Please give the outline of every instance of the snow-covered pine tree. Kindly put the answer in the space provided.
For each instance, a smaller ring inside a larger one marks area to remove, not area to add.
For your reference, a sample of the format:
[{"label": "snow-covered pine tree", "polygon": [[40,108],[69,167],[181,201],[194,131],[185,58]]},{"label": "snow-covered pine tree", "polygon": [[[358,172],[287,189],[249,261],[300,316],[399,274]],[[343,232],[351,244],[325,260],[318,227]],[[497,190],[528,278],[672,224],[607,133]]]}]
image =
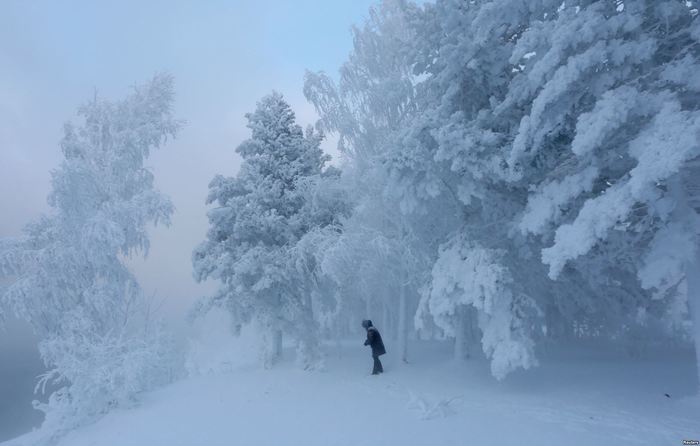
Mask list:
[{"label": "snow-covered pine tree", "polygon": [[269,367],[281,354],[282,332],[298,340],[299,359],[304,367],[314,367],[318,353],[318,332],[308,288],[302,285],[296,245],[303,236],[311,231],[334,223],[334,217],[307,204],[309,182],[321,177],[329,157],[319,148],[323,136],[309,127],[305,134],[296,122],[294,113],[279,93],[274,93],[260,100],[254,112],[246,115],[252,135],[235,149],[244,160],[236,177],[216,176],[210,184],[207,203],[217,203],[208,213],[210,225],[206,240],[192,253],[196,280],[218,279],[221,283],[218,293],[200,304],[203,311],[212,306],[220,306],[228,309],[237,323],[258,322],[264,329],[264,335],[268,337],[263,353],[264,364]]},{"label": "snow-covered pine tree", "polygon": [[147,224],[168,223],[174,208],[169,200],[155,189],[153,173],[143,165],[151,151],[162,146],[168,137],[173,137],[182,124],[172,117],[173,81],[169,75],[159,75],[135,89],[125,100],[113,102],[96,98],[79,109],[81,125],[66,124],[61,145],[64,158],[59,168],[53,171],[49,199],[51,213],[28,225],[23,238],[0,243],[0,273],[10,282],[0,300],[4,310],[28,321],[39,336],[41,356],[49,370],[40,385],[64,386],[52,394],[48,404],[39,406],[47,415],[48,430],[68,428],[115,405],[128,403],[137,393],[171,377],[166,338],[148,311],[148,304],[136,280],[124,264],[123,259],[138,252],[148,253]]},{"label": "snow-covered pine tree", "polygon": [[[653,2],[591,1],[572,2],[503,0],[464,3],[445,0],[426,7],[409,22],[417,26],[415,47],[405,50],[415,56],[415,68],[426,76],[417,93],[423,112],[412,125],[423,137],[419,144],[404,144],[412,153],[396,153],[395,169],[407,185],[405,201],[411,203],[437,189],[436,199],[450,195],[450,188],[465,206],[465,223],[458,231],[467,236],[468,245],[491,249],[505,249],[509,256],[501,258],[515,278],[510,283],[552,315],[546,319],[571,329],[577,322],[591,322],[603,336],[619,335],[640,320],[663,319],[666,311],[679,308],[669,295],[666,301],[655,301],[645,288],[661,285],[676,291],[679,278],[679,255],[668,252],[669,243],[655,243],[662,251],[644,256],[653,233],[667,225],[674,208],[679,196],[693,197],[696,186],[689,180],[698,152],[697,83],[690,73],[698,64],[697,11],[678,1]],[[540,310],[527,312],[525,307],[515,312],[521,316],[531,314],[535,319],[518,326],[541,325]],[[548,281],[534,260],[540,251],[554,281]],[[654,259],[653,268],[639,269],[643,258]],[[673,176],[684,174],[673,192]],[[441,252],[451,254],[453,242]],[[659,271],[677,276],[661,278]],[[655,278],[644,282],[650,271]],[[643,288],[635,277],[640,272]]]},{"label": "snow-covered pine tree", "polygon": [[[337,90],[325,76],[310,77],[305,90],[327,125],[339,132],[349,154],[385,173],[385,194],[397,198],[414,234],[420,234],[424,247],[434,247],[432,277],[419,308],[418,321],[432,319],[458,338],[466,325],[463,320],[479,299],[464,290],[474,290],[455,272],[477,268],[500,271],[493,303],[477,309],[483,349],[492,356],[496,343],[515,342],[520,347],[500,349],[513,357],[493,356],[495,374],[502,376],[515,367],[533,365],[533,344],[539,337],[571,336],[576,326],[588,325],[601,336],[620,336],[644,319],[662,323],[669,311],[683,318],[678,291],[694,286],[692,281],[676,286],[693,263],[665,249],[670,231],[676,241],[694,239],[692,219],[669,225],[696,207],[697,187],[692,180],[697,148],[697,83],[692,73],[698,61],[697,10],[680,1],[608,1],[440,0],[417,7],[407,2],[387,1],[355,39],[355,50],[341,72],[341,81]],[[489,324],[502,324],[505,318],[486,313],[501,308],[511,316],[504,335]],[[447,216],[437,228],[414,216],[422,214]],[[651,289],[670,291],[664,300],[652,299]]]},{"label": "snow-covered pine tree", "polygon": [[[360,193],[357,210],[362,213],[396,211],[388,220],[398,224],[400,220],[410,235],[410,245],[394,250],[401,254],[405,248],[415,252],[424,264],[420,271],[410,271],[412,291],[425,290],[416,320],[419,327],[428,328],[431,318],[456,339],[456,355],[463,356],[462,342],[470,324],[475,319],[469,309],[469,298],[439,316],[430,312],[430,300],[440,300],[442,293],[430,293],[427,281],[432,273],[440,273],[443,268],[430,268],[442,251],[437,248],[443,244],[462,244],[450,240],[463,240],[462,233],[486,238],[484,249],[506,250],[507,228],[503,223],[518,210],[511,205],[504,188],[486,195],[487,185],[481,186],[492,164],[490,160],[476,160],[475,164],[451,163],[451,151],[459,150],[470,140],[488,141],[489,133],[463,139],[468,129],[458,129],[466,112],[472,113],[482,97],[489,94],[489,83],[503,82],[481,74],[476,64],[467,76],[461,61],[472,56],[460,52],[474,38],[464,24],[475,12],[460,2],[440,2],[435,6],[429,4],[419,8],[407,2],[389,1],[383,3],[364,28],[356,31],[355,49],[341,71],[341,80],[337,89],[323,75],[309,76],[305,89],[308,98],[316,105],[324,123],[339,132],[353,166],[344,171],[354,174],[361,185],[378,183],[380,192]],[[482,324],[500,324],[502,319],[483,316],[479,318]],[[502,338],[494,338],[483,348],[491,353]],[[497,61],[501,49],[483,53]],[[386,237],[400,245],[406,242],[387,232]],[[529,347],[530,358],[521,354],[522,364],[533,364]],[[382,196],[390,205],[372,206]],[[523,297],[514,300],[515,304],[529,302]],[[494,262],[504,256],[483,257]],[[514,307],[509,300],[502,305],[507,309]],[[488,312],[494,306],[490,304],[480,308]],[[517,364],[501,358],[499,364]],[[523,331],[519,330],[513,339],[521,339]],[[481,215],[482,202],[489,204]],[[346,224],[346,232],[351,233],[350,225]]]},{"label": "snow-covered pine tree", "polygon": [[[698,251],[698,158],[700,154],[700,85],[695,74],[700,67],[700,36],[697,9],[687,2],[667,1],[570,2],[520,36],[510,61],[521,66],[503,102],[496,106],[496,114],[513,115],[515,110],[523,110],[508,158],[515,175],[531,185],[527,206],[517,226],[523,233],[538,236],[543,243],[542,259],[554,279],[574,270],[582,274],[602,292],[594,306],[616,316],[612,325],[619,326],[662,319],[669,330],[680,328],[686,313],[678,311],[686,297],[700,361],[700,316],[697,312],[700,291],[693,291]],[[638,322],[628,316],[642,314]]]}]

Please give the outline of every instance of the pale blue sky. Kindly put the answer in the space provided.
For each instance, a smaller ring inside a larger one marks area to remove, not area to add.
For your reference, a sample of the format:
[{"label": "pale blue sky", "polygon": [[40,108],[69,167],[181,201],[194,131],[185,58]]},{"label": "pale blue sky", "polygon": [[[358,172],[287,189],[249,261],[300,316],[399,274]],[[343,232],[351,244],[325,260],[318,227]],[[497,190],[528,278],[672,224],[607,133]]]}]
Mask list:
[{"label": "pale blue sky", "polygon": [[49,173],[60,161],[59,141],[63,122],[74,117],[76,106],[92,97],[95,87],[101,96],[119,98],[133,85],[163,70],[175,75],[177,95],[176,114],[189,122],[179,138],[148,161],[155,171],[159,188],[173,198],[177,209],[171,228],[154,230],[150,259],[132,263],[146,291],[168,299],[168,308],[177,316],[190,304],[192,298],[207,292],[207,287],[196,286],[191,278],[190,252],[195,244],[202,240],[207,227],[204,202],[207,184],[215,173],[235,174],[239,161],[233,150],[247,135],[243,114],[253,109],[257,99],[275,89],[283,93],[295,109],[301,124],[312,123],[317,117],[302,95],[304,69],[323,70],[334,75],[352,46],[351,24],[361,24],[373,0],[219,1],[32,1],[8,0],[0,8],[0,237],[19,235],[22,226],[45,210]]}]

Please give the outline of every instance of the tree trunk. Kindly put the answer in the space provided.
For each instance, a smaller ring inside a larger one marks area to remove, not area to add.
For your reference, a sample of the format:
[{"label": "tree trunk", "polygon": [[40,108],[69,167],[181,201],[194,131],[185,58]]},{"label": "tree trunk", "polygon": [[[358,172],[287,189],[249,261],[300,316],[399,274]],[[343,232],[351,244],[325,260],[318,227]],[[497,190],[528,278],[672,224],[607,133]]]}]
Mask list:
[{"label": "tree trunk", "polygon": [[454,344],[454,360],[461,361],[467,358],[467,347],[466,345],[467,341],[466,337],[467,331],[467,316],[465,309],[460,305],[456,311],[455,335]]},{"label": "tree trunk", "polygon": [[467,307],[467,324],[466,347],[466,357],[471,359],[471,356],[476,350],[480,340],[479,337],[480,334],[478,324],[478,317],[476,309],[472,306]]},{"label": "tree trunk", "polygon": [[386,331],[390,331],[389,314],[390,312],[388,307],[385,303],[383,304],[382,305],[382,319],[381,326],[382,330]]},{"label": "tree trunk", "polygon": [[299,339],[297,346],[297,365],[305,370],[315,370],[322,366],[319,349],[319,344],[317,338],[312,335],[308,335]]},{"label": "tree trunk", "polygon": [[268,327],[269,328],[264,329],[262,337],[262,343],[261,358],[263,367],[267,369],[271,368],[280,360],[282,353],[282,331]]},{"label": "tree trunk", "polygon": [[370,296],[365,297],[365,319],[370,319],[371,321],[372,304]]},{"label": "tree trunk", "polygon": [[283,335],[281,330],[274,330],[272,336],[271,356],[272,362],[276,362],[280,360],[282,356],[282,347]]},{"label": "tree trunk", "polygon": [[676,201],[676,206],[674,210],[674,219],[679,222],[684,222],[688,230],[692,232],[695,248],[691,258],[686,259],[685,265],[686,295],[692,327],[692,337],[695,349],[696,367],[696,371],[698,379],[698,393],[700,393],[700,248],[697,235],[696,228],[698,217],[695,209],[690,205],[688,191],[682,181],[682,176],[679,175],[669,182],[669,188]]},{"label": "tree trunk", "polygon": [[398,327],[398,345],[399,357],[402,362],[407,362],[407,299],[405,285],[402,283],[399,290],[399,315],[397,327]]},{"label": "tree trunk", "polygon": [[700,394],[700,256],[696,251],[693,261],[686,263],[686,270],[687,298],[689,312],[692,323],[692,334],[695,348],[696,364],[696,368],[698,379],[698,391]]}]

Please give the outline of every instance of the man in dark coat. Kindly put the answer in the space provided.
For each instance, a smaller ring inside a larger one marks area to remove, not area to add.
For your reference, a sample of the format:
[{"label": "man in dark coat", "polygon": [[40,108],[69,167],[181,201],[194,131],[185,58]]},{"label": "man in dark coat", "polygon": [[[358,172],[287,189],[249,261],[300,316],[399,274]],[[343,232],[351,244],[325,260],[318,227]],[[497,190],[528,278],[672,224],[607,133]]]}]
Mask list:
[{"label": "man in dark coat", "polygon": [[372,374],[375,375],[383,373],[383,367],[379,359],[380,356],[386,353],[385,347],[379,332],[372,324],[371,320],[362,320],[362,326],[367,330],[367,338],[363,345],[370,346],[372,350],[372,357],[374,361]]}]

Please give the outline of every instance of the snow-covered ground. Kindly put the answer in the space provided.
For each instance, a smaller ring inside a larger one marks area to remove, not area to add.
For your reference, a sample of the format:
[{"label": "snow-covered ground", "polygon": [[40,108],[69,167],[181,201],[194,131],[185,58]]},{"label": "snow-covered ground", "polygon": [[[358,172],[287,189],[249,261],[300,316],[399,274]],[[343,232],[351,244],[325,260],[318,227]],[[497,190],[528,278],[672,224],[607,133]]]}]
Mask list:
[{"label": "snow-covered ground", "polygon": [[[489,376],[487,361],[473,360],[461,365],[452,362],[448,343],[422,342],[411,345],[415,361],[400,365],[390,354],[385,357],[385,375],[370,376],[371,358],[359,341],[325,345],[327,356],[324,371],[304,372],[294,367],[291,351],[285,351],[287,360],[272,370],[263,370],[252,364],[238,366],[224,372],[189,378],[145,395],[139,407],[114,411],[97,422],[63,437],[60,446],[219,445],[512,445],[681,445],[683,439],[700,439],[700,401],[693,396],[696,384],[691,356],[666,354],[652,359],[620,360],[593,350],[577,350],[577,354],[554,354],[538,368],[514,374],[501,383]],[[31,445],[32,433],[2,446]]]}]

